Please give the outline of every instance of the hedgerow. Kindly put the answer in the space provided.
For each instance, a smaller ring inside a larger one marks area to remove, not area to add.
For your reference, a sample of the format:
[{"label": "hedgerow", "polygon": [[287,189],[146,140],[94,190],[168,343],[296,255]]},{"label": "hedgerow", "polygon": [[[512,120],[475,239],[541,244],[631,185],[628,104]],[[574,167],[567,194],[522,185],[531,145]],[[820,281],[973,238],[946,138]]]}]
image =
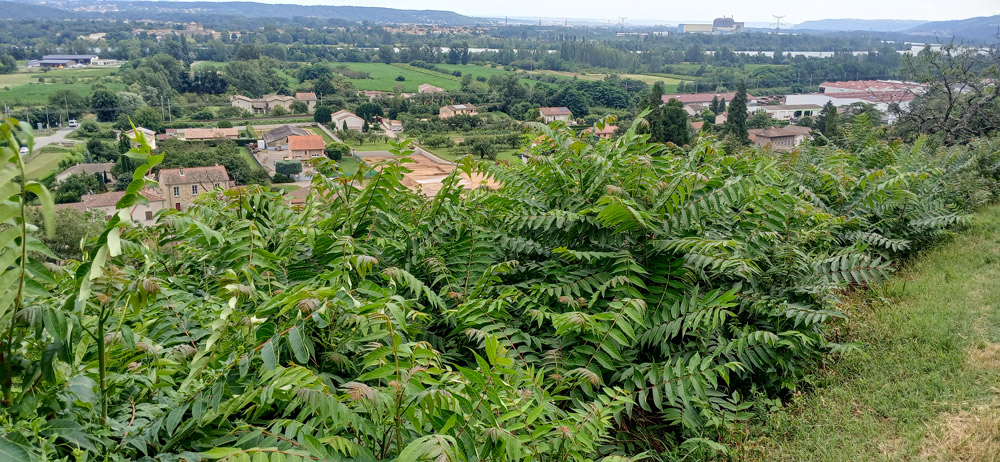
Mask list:
[{"label": "hedgerow", "polygon": [[[869,136],[863,118],[840,147],[824,146],[783,153],[755,149],[729,154],[710,138],[688,149],[647,143],[638,122],[619,139],[589,142],[565,129],[538,128],[546,139],[526,162],[508,166],[462,160],[433,199],[404,186],[408,142],[397,146],[402,159],[379,163],[376,174],[316,176],[309,201],[299,209],[257,185],[220,192],[185,211],[161,211],[157,227],[133,226],[128,212],[153,182],[143,176],[162,160],[143,146],[127,154],[142,164],[102,235],[84,241],[82,260],[55,262],[24,219],[29,199],[52,204],[43,185],[14,181],[25,169],[16,147],[31,135],[7,120],[3,125],[0,255],[0,384],[2,392],[0,460],[250,460],[606,460],[610,462],[725,452],[712,435],[749,415],[750,396],[786,394],[825,356],[858,348],[831,340],[830,325],[842,318],[837,295],[851,285],[877,283],[891,275],[894,262],[939,241],[975,207],[994,199],[998,161],[996,140],[982,140],[969,147],[935,151]],[[488,176],[490,188],[463,189],[460,179],[473,175]],[[315,169],[331,174],[337,164],[317,158]]]}]

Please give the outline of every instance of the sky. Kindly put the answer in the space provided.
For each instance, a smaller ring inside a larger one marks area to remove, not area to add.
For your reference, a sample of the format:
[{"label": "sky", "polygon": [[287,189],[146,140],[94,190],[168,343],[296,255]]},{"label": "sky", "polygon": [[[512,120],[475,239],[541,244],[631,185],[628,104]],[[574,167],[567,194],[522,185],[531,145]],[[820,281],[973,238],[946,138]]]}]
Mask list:
[{"label": "sky", "polygon": [[375,6],[405,9],[427,9],[446,10],[470,16],[510,17],[539,17],[611,20],[617,24],[620,15],[643,21],[662,19],[666,22],[704,21],[723,16],[733,16],[737,21],[752,22],[772,22],[774,15],[784,15],[783,23],[794,24],[809,20],[842,18],[944,20],[995,15],[1000,14],[1000,0],[824,0],[715,0],[703,1],[633,0],[408,0],[255,0],[270,3]]}]

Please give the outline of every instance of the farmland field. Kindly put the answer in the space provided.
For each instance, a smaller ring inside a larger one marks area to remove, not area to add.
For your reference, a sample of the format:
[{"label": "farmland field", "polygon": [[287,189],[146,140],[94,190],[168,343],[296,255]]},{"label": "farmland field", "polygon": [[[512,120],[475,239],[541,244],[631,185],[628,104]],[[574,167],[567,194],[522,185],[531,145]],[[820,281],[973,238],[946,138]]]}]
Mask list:
[{"label": "farmland field", "polygon": [[[642,81],[647,84],[651,85],[657,82],[663,82],[667,91],[674,91],[681,82],[680,76],[663,74],[629,74],[618,74],[621,78],[625,78]],[[592,81],[603,80],[610,74],[598,73],[578,73],[563,71],[541,70],[529,71],[530,74],[552,75],[569,79],[574,77],[583,80],[590,80]]]},{"label": "farmland field", "polygon": [[[97,68],[95,69],[59,69],[47,71],[36,70],[28,72],[19,72],[12,74],[0,75],[0,101],[14,103],[43,104],[51,94],[62,89],[71,89],[84,96],[89,95],[93,84],[99,81],[103,83],[112,91],[124,91],[125,86],[117,82],[117,78],[112,75],[116,73],[117,68]],[[40,82],[40,77],[45,82]]]}]

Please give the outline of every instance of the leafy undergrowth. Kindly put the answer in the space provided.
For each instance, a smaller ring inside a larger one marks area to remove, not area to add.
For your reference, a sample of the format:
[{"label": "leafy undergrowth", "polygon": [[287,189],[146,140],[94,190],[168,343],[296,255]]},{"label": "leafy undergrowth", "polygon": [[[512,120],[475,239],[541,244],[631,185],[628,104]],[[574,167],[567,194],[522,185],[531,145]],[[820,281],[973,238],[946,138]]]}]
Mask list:
[{"label": "leafy undergrowth", "polygon": [[[28,199],[52,205],[43,185],[11,181],[25,170],[16,148],[28,134],[5,122],[0,175],[0,333],[0,453],[38,460],[108,455],[108,460],[173,461],[187,460],[524,461],[687,459],[724,454],[720,438],[750,417],[755,402],[797,391],[824,357],[857,350],[840,335],[840,294],[853,285],[879,283],[892,273],[892,261],[936,244],[973,209],[997,195],[997,140],[981,140],[968,147],[937,150],[886,139],[861,115],[838,146],[813,147],[786,154],[754,149],[728,154],[711,138],[686,149],[647,142],[639,120],[619,138],[593,142],[559,125],[540,129],[546,140],[532,148],[530,161],[507,166],[462,159],[432,199],[409,190],[405,155],[344,178],[329,159],[317,159],[312,194],[300,210],[260,187],[211,191],[188,211],[162,210],[154,227],[133,226],[129,212],[155,182],[143,176],[165,159],[144,146],[127,154],[139,167],[103,233],[82,243],[82,260],[56,261],[23,218]],[[905,370],[898,387],[911,387],[930,371]],[[492,188],[463,189],[461,180],[486,175]],[[944,355],[952,349],[912,329],[914,346],[928,339]],[[862,323],[874,311],[857,310]],[[893,404],[915,407],[898,397]]]},{"label": "leafy undergrowth", "polygon": [[1000,207],[992,206],[978,214],[970,228],[957,235],[954,240],[917,258],[916,262],[886,284],[856,295],[846,305],[845,340],[861,342],[863,348],[832,364],[812,379],[818,388],[801,395],[786,408],[754,426],[739,443],[741,459],[798,461],[923,460],[1000,461],[1000,264]]}]

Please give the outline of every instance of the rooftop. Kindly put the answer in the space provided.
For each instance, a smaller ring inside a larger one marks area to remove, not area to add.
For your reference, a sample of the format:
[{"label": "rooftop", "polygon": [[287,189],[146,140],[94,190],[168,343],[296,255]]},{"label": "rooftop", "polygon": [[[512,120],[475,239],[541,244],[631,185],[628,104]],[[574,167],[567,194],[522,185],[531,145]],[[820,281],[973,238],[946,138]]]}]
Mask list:
[{"label": "rooftop", "polygon": [[[98,194],[86,194],[81,197],[81,202],[85,208],[108,207],[115,206],[118,202],[126,193],[126,191],[114,191]],[[154,191],[148,189],[139,192],[151,202],[164,201],[163,197]]]},{"label": "rooftop", "polygon": [[83,163],[74,165],[59,173],[59,175],[69,175],[77,173],[95,174],[98,173],[110,172],[114,162],[107,162],[105,163]]},{"label": "rooftop", "polygon": [[165,186],[180,184],[206,184],[220,183],[227,184],[229,181],[229,176],[227,171],[224,166],[218,165],[213,166],[201,167],[189,167],[173,169],[162,169],[159,173],[159,182]]},{"label": "rooftop", "polygon": [[857,80],[853,81],[847,81],[825,82],[820,84],[821,92],[825,88],[832,88],[862,92],[908,91],[923,89],[924,85],[917,83],[899,81],[883,80]]},{"label": "rooftop", "polygon": [[[727,93],[706,93],[684,94],[676,94],[662,95],[662,101],[667,102],[671,99],[676,99],[682,103],[686,104],[695,103],[708,103],[716,98],[720,100],[724,99],[727,103],[732,101],[736,94],[736,92],[731,92]],[[748,93],[747,96],[749,100],[755,99],[752,95]]]},{"label": "rooftop", "polygon": [[566,107],[543,107],[539,109],[541,115],[545,116],[566,115],[572,115],[572,112]]},{"label": "rooftop", "polygon": [[191,140],[238,137],[239,130],[235,128],[190,128],[184,130],[184,139]]},{"label": "rooftop", "polygon": [[271,143],[278,140],[286,138],[293,135],[298,135],[300,136],[308,134],[304,129],[290,125],[283,125],[267,131],[262,137],[265,143]]},{"label": "rooftop", "polygon": [[291,151],[312,150],[323,150],[325,147],[325,142],[321,135],[308,135],[306,136],[290,136],[288,139],[289,143],[287,148]]}]

